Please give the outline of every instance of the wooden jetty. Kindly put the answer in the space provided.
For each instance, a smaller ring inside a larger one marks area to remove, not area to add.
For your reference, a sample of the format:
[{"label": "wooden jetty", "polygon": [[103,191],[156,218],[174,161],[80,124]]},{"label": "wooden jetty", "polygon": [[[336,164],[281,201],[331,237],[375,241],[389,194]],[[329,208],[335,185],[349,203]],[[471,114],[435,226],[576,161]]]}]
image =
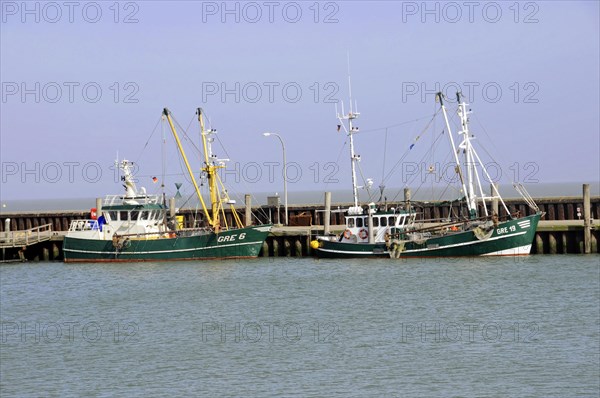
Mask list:
[{"label": "wooden jetty", "polygon": [[[590,197],[589,186],[585,183],[582,197],[569,197],[539,198],[535,200],[541,211],[546,212],[539,224],[532,250],[532,254],[559,254],[600,253],[597,242],[600,236],[600,197]],[[89,211],[45,211],[38,212],[0,213],[0,245],[3,261],[26,260],[42,260],[46,261],[62,259],[62,241],[72,221],[91,218]],[[289,206],[289,226],[275,226],[263,246],[261,256],[283,256],[298,257],[311,255],[310,240],[318,234],[322,234],[326,229],[333,233],[341,232],[344,228],[344,213],[335,209],[347,209],[349,203],[331,204],[331,197],[326,192],[324,204],[300,205]],[[273,222],[277,224],[284,220],[283,209],[264,206],[251,206],[250,195],[246,195],[246,205],[239,210],[246,212],[245,221],[259,223]],[[444,202],[412,202],[418,209],[422,220],[439,219],[447,216],[452,211],[451,204]],[[183,227],[193,227],[202,222],[202,217],[196,209],[181,209],[177,215],[183,217]],[[518,211],[524,216],[534,213],[521,198],[505,200],[511,214]],[[230,225],[233,217],[230,212],[226,212],[225,217]],[[397,206],[405,202],[387,203],[388,208]],[[332,210],[329,214],[324,211],[327,204]],[[499,208],[499,215],[503,216],[506,210]]]}]

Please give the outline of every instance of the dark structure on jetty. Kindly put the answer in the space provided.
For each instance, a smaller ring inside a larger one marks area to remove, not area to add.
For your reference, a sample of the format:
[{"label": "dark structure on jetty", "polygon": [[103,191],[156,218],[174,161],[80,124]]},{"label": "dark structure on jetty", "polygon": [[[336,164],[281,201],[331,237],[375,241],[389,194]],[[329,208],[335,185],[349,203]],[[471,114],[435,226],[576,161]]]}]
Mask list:
[{"label": "dark structure on jetty", "polygon": [[[533,254],[561,254],[600,253],[597,242],[600,237],[600,197],[589,197],[589,186],[585,185],[583,197],[538,198],[536,202],[545,215],[541,220],[532,249]],[[69,228],[71,221],[90,218],[90,211],[55,211],[51,212],[0,213],[0,247],[2,251],[0,260],[6,261],[41,260],[62,260],[62,240]],[[263,247],[261,256],[289,256],[298,257],[311,255],[310,241],[316,234],[323,233],[325,214],[323,205],[290,206],[289,213],[290,226],[275,227]],[[412,204],[420,211],[423,220],[436,219],[447,217],[452,208],[448,202],[420,202]],[[271,221],[278,224],[283,218],[283,209],[266,206],[252,207],[254,221],[268,222],[271,214]],[[336,210],[348,209],[348,203],[332,205],[329,231],[336,233],[344,229],[344,213]],[[182,216],[184,227],[196,226],[201,216],[193,209],[181,209],[177,215]],[[504,200],[512,213],[519,211],[523,215],[529,215],[533,212],[523,200],[510,200]],[[249,203],[246,205],[246,222],[250,222]],[[231,225],[232,217],[230,212],[226,212],[226,219]],[[396,207],[405,203],[389,203],[387,207]],[[504,216],[505,210],[500,208],[500,216]]]}]

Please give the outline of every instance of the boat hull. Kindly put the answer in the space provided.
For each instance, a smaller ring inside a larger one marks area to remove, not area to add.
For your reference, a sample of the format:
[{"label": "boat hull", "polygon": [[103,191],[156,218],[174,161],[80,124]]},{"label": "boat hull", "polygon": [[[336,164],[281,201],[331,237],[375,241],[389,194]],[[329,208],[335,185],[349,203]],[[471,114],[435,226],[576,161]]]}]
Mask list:
[{"label": "boat hull", "polygon": [[270,226],[255,226],[220,232],[219,234],[209,233],[201,235],[154,239],[130,239],[119,249],[115,248],[112,240],[84,239],[66,236],[63,244],[64,262],[117,262],[150,261],[198,260],[217,259],[246,258],[257,257],[271,229]]},{"label": "boat hull", "polygon": [[441,236],[433,236],[420,242],[410,241],[403,242],[403,247],[393,250],[393,247],[388,248],[385,243],[366,244],[356,243],[344,243],[335,241],[319,240],[319,247],[315,249],[315,255],[320,258],[351,258],[384,257],[404,258],[411,257],[450,257],[496,255],[529,255],[541,213],[533,215],[500,223],[494,228],[490,236],[480,239],[471,231],[452,233]]}]

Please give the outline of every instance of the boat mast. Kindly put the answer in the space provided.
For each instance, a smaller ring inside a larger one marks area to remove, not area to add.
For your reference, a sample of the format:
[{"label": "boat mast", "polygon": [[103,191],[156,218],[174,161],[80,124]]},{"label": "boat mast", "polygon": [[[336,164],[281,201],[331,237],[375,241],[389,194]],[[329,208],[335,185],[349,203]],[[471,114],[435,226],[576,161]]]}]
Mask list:
[{"label": "boat mast", "polygon": [[206,131],[204,125],[202,108],[197,108],[198,122],[199,120],[204,153],[204,160],[205,166],[201,169],[206,173],[209,186],[210,196],[211,202],[212,222],[211,224],[217,232],[220,227],[220,223],[219,212],[221,204],[221,200],[218,188],[216,170],[225,166],[218,165],[213,162],[214,158],[211,145],[212,139],[207,136],[214,133],[213,129]]},{"label": "boat mast", "polygon": [[121,162],[115,161],[115,165],[121,168],[123,172],[122,180],[125,184],[124,186],[126,191],[125,198],[133,198],[137,196],[137,189],[134,181],[133,174],[131,170],[132,163],[127,160],[123,159]]},{"label": "boat mast", "polygon": [[440,103],[449,137],[456,166],[456,172],[458,173],[461,183],[463,192],[465,196],[468,210],[471,218],[474,211],[474,206],[471,201],[467,190],[462,171],[457,149],[454,140],[450,126],[446,108],[443,102],[443,94],[439,91],[436,96]]},{"label": "boat mast", "polygon": [[[357,212],[360,208],[359,206],[358,189],[356,175],[356,165],[360,160],[360,155],[355,154],[354,149],[353,135],[358,132],[359,128],[353,125],[353,120],[358,118],[360,114],[357,110],[353,108],[352,101],[351,82],[350,73],[348,73],[349,91],[350,110],[348,114],[344,114],[343,101],[341,104],[342,110],[341,114],[337,114],[337,117],[349,137],[350,147],[351,172],[353,192],[353,212]],[[347,120],[348,124],[348,128],[343,124],[343,120]],[[362,208],[361,211],[355,214],[362,214]]]},{"label": "boat mast", "polygon": [[167,119],[170,127],[175,139],[179,150],[181,154],[194,187],[205,214],[207,218],[210,225],[214,227],[214,221],[209,212],[204,201],[187,158],[173,123],[170,112],[167,108],[164,108],[163,113]]},{"label": "boat mast", "polygon": [[470,135],[468,125],[468,115],[470,113],[467,109],[467,104],[463,101],[461,103],[461,94],[457,92],[457,102],[459,105],[458,114],[461,121],[462,130],[458,132],[458,135],[463,135],[463,142],[458,146],[464,150],[465,160],[465,165],[467,172],[467,185],[468,191],[467,200],[469,204],[469,213],[470,218],[476,218],[476,196],[473,183],[474,173],[476,173],[475,166],[475,162],[473,156],[472,147],[470,139]]},{"label": "boat mast", "polygon": [[356,164],[360,159],[360,155],[355,154],[354,149],[353,134],[358,131],[357,127],[353,126],[352,120],[356,119],[359,114],[355,113],[351,109],[347,117],[348,120],[349,130],[348,134],[350,142],[351,171],[352,175],[353,195],[354,206],[358,208],[358,189],[356,181]]}]

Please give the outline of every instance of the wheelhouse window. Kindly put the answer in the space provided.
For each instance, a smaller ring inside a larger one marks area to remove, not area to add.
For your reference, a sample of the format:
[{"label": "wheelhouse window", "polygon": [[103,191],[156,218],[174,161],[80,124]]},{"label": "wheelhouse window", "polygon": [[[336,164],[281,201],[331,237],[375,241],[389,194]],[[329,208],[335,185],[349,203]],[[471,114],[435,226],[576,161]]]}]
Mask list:
[{"label": "wheelhouse window", "polygon": [[395,224],[395,219],[392,215],[391,217],[390,215],[388,225],[390,226],[394,226]]},{"label": "wheelhouse window", "polygon": [[379,225],[379,217],[373,217],[373,225],[374,227],[378,227]]},{"label": "wheelhouse window", "polygon": [[149,213],[146,211],[140,211],[140,215],[139,220],[147,220],[148,218]]},{"label": "wheelhouse window", "polygon": [[349,218],[348,217],[347,222],[349,228],[353,228],[355,223],[354,222],[354,218]]},{"label": "wheelhouse window", "polygon": [[357,228],[359,228],[363,227],[363,218],[357,218],[356,220],[356,224]]},{"label": "wheelhouse window", "polygon": [[386,217],[382,217],[381,220],[381,225],[382,227],[386,227],[387,225],[387,219]]},{"label": "wheelhouse window", "polygon": [[108,214],[109,221],[116,221],[117,219],[117,212],[115,211],[110,211],[106,213]]},{"label": "wheelhouse window", "polygon": [[120,211],[119,213],[120,219],[121,221],[125,221],[128,220],[128,212],[126,211]]},{"label": "wheelhouse window", "polygon": [[130,219],[133,221],[137,220],[139,216],[139,211],[132,211],[130,214]]}]

